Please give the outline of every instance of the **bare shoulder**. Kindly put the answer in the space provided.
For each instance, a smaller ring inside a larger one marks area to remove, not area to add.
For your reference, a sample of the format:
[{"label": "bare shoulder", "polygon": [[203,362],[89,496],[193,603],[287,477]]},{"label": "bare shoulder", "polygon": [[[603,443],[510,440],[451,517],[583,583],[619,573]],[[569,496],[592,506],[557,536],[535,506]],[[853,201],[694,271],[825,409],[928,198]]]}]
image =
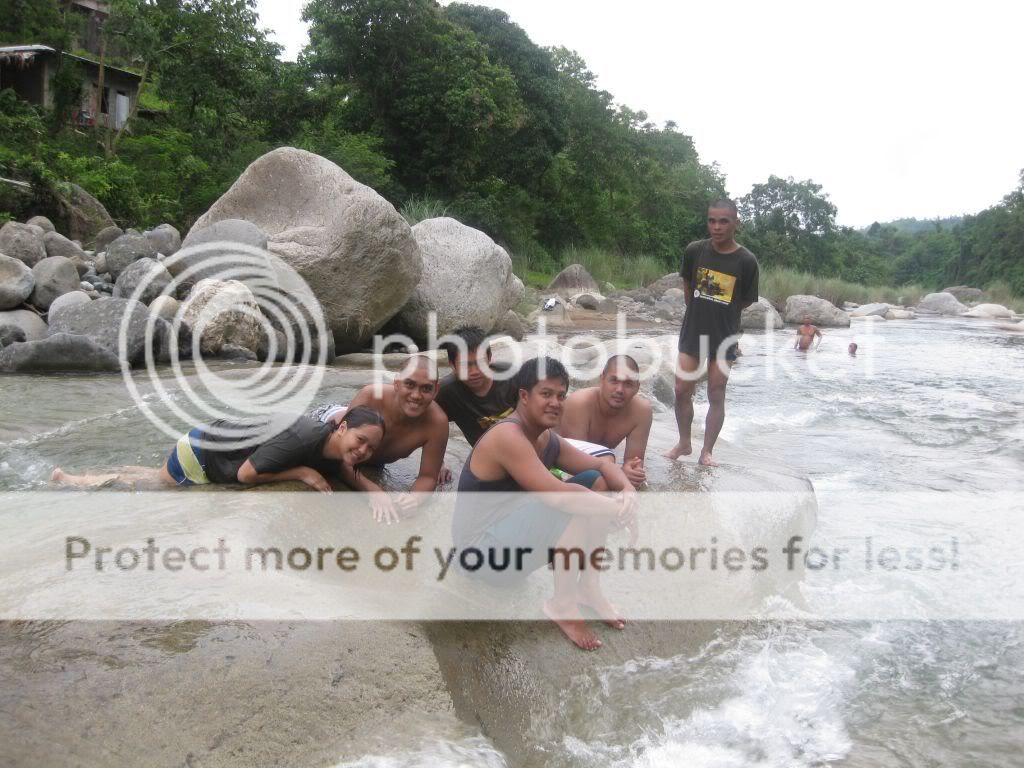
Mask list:
[{"label": "bare shoulder", "polygon": [[589,405],[593,400],[598,390],[598,387],[590,387],[579,389],[569,395],[565,401],[565,407],[581,407]]},{"label": "bare shoulder", "polygon": [[373,406],[379,408],[382,398],[376,396],[374,384],[368,384],[361,388],[351,402],[349,406],[366,405]]},{"label": "bare shoulder", "polygon": [[436,402],[431,402],[424,415],[425,420],[432,432],[443,432],[447,435],[449,428],[449,423],[448,418],[444,411]]}]

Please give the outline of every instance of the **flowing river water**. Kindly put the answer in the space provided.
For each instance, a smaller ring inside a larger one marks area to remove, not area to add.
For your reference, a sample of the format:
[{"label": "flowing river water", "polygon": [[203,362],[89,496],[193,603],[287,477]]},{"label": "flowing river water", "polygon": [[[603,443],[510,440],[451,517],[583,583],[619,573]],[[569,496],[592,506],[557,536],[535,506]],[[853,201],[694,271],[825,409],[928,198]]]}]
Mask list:
[{"label": "flowing river water", "polygon": [[[813,544],[826,553],[871,535],[875,547],[909,548],[957,539],[962,550],[955,590],[925,572],[831,565],[808,573],[801,588],[806,604],[794,618],[727,626],[714,641],[691,656],[637,659],[623,666],[602,666],[598,651],[592,672],[567,690],[553,729],[560,737],[547,747],[551,764],[570,766],[916,766],[947,765],[1004,766],[1019,763],[1024,731],[1024,557],[1019,550],[1021,521],[1012,517],[1024,480],[1024,336],[1004,333],[983,321],[918,319],[827,330],[820,350],[808,356],[783,349],[771,355],[759,335],[750,335],[730,386],[724,439],[753,454],[784,463],[811,478],[818,496],[819,520]],[[0,406],[0,490],[41,490],[55,463],[79,469],[125,464],[157,465],[169,449],[167,438],[150,429],[115,377],[5,378]],[[507,758],[479,731],[444,712],[399,735],[390,734],[368,744],[363,757],[338,764],[365,766],[503,766]],[[659,403],[650,461],[654,475],[665,474],[658,453],[669,444],[674,427],[670,409]],[[336,369],[324,382],[324,398],[348,397],[365,375]],[[927,498],[930,512],[907,512],[906,498]],[[466,457],[463,443],[450,444],[449,461]],[[406,461],[395,468],[398,480],[411,475],[415,466]],[[860,342],[858,357],[847,355],[847,343]],[[697,420],[705,415],[698,390]]]}]

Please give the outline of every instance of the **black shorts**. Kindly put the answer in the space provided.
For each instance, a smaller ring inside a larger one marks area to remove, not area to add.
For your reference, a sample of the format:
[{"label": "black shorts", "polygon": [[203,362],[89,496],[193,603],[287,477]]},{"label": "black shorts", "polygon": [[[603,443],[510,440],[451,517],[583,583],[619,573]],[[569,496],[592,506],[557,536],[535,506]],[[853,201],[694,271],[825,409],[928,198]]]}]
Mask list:
[{"label": "black shorts", "polygon": [[[717,342],[709,337],[705,352],[702,356],[700,337],[686,338],[681,329],[678,342],[678,351],[702,361],[705,357],[715,359],[722,342]],[[725,358],[728,363],[734,363],[738,356],[738,342],[734,341],[725,351]]]}]

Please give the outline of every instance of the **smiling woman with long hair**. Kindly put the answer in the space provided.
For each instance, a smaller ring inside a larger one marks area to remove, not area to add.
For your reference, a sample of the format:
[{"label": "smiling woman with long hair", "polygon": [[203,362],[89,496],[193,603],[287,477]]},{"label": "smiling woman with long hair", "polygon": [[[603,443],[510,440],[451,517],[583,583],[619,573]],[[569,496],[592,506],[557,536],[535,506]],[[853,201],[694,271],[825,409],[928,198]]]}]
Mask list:
[{"label": "smiling woman with long hair", "polygon": [[56,467],[50,478],[56,483],[86,488],[105,487],[118,484],[165,486],[187,486],[230,483],[253,484],[297,480],[319,491],[330,493],[332,489],[327,477],[338,477],[350,485],[356,477],[355,467],[368,460],[383,440],[385,429],[383,417],[373,408],[359,406],[348,410],[339,423],[322,423],[303,415],[281,432],[256,445],[241,447],[239,439],[250,426],[220,421],[194,428],[180,438],[161,468],[126,467],[116,472],[105,474],[71,475]]}]

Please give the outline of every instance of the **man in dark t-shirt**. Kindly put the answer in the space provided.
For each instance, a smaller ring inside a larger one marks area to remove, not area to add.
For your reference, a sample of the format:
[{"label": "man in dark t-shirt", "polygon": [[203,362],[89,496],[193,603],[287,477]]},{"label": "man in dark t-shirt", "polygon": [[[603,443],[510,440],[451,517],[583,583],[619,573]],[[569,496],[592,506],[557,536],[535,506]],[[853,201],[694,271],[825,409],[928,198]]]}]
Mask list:
[{"label": "man in dark t-shirt", "polygon": [[438,395],[435,400],[450,420],[455,422],[470,445],[474,446],[487,429],[512,414],[516,406],[519,391],[507,363],[492,363],[490,350],[484,332],[478,327],[468,326],[456,330],[451,341],[441,346],[447,351],[452,372],[440,380]]},{"label": "man in dark t-shirt", "polygon": [[699,460],[701,465],[715,465],[712,452],[724,422],[725,391],[731,366],[737,356],[737,346],[742,309],[758,301],[759,270],[756,256],[735,241],[738,218],[735,203],[723,198],[711,203],[708,212],[709,239],[690,243],[684,251],[680,272],[684,282],[686,310],[679,338],[675,391],[675,411],[680,441],[665,455],[671,459],[692,453],[691,434],[693,415],[693,396],[702,363],[707,363],[709,409],[705,426],[704,441]]}]

